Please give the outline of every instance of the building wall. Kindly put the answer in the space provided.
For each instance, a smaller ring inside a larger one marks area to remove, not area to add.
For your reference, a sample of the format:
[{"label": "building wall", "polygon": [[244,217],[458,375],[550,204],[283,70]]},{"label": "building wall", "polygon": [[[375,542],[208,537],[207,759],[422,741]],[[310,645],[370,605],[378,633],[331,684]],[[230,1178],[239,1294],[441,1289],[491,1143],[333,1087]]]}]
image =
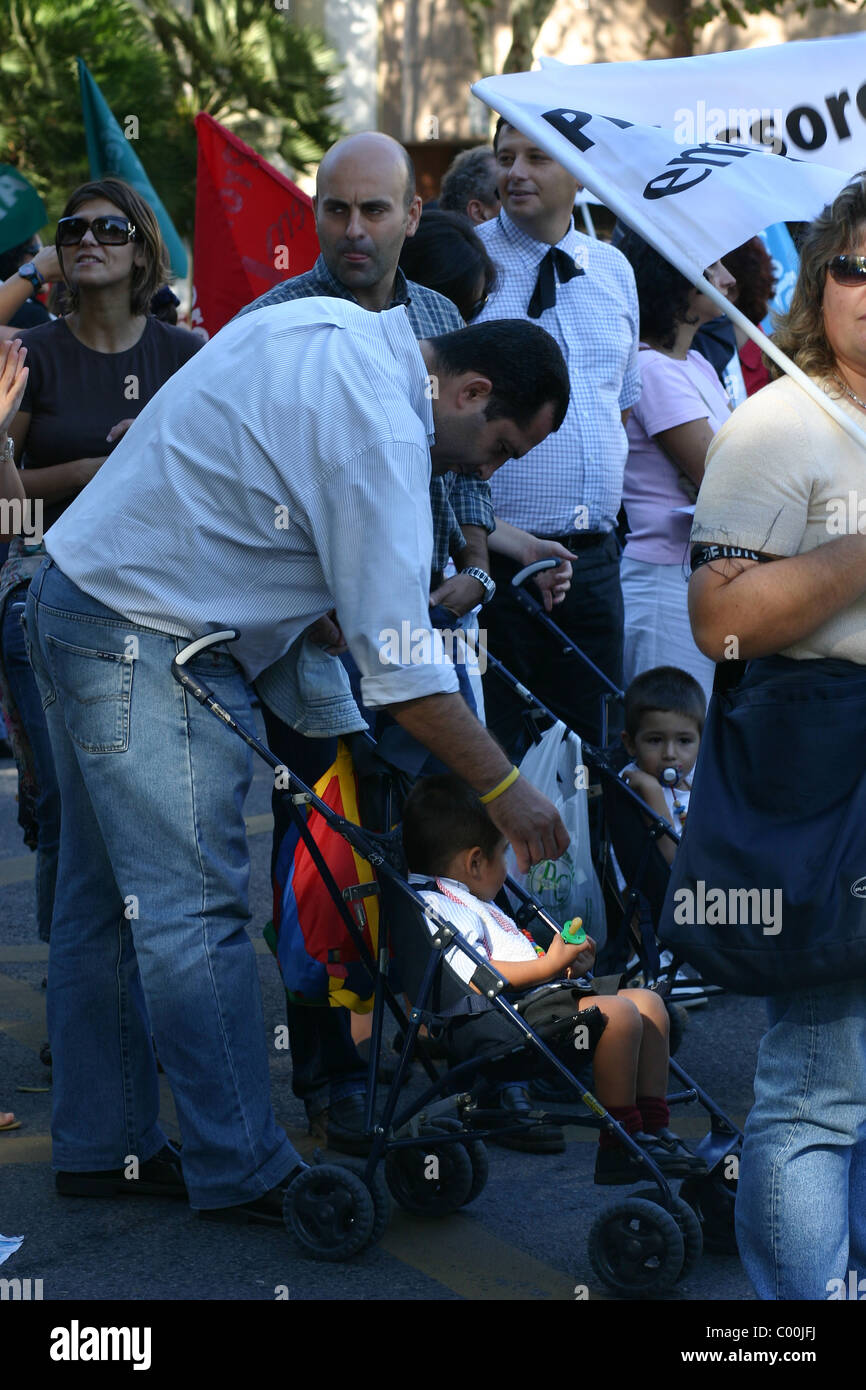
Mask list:
[{"label": "building wall", "polygon": [[[471,31],[461,0],[380,0],[379,89],[379,128],[410,144],[439,140],[454,149],[485,140],[491,121],[483,105],[469,93],[470,84],[483,74],[477,64]],[[554,57],[569,63],[634,61],[648,57],[671,57],[671,40],[664,37],[664,26],[673,9],[670,0],[619,0],[613,5],[596,0],[557,0],[535,43],[534,54]],[[718,20],[704,29],[694,51],[705,53],[781,43],[786,41],[863,31],[866,19],[849,5],[839,11],[813,11],[798,17],[793,0],[779,17],[764,14],[750,19],[745,30]],[[493,0],[488,31],[490,61],[486,72],[501,71],[510,47],[509,0]]]}]

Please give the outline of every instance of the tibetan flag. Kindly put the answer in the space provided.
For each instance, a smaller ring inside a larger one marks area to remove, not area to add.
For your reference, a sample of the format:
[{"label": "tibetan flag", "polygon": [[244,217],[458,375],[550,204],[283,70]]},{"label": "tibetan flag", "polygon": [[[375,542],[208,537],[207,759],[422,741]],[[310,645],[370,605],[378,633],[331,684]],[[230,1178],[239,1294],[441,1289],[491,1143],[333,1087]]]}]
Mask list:
[{"label": "tibetan flag", "polygon": [[[297,1003],[349,1008],[360,1013],[369,1012],[373,1003],[373,984],[356,947],[308,849],[294,824],[287,832],[280,847],[274,873],[274,932],[265,933],[276,955],[286,989]],[[376,882],[372,868],[313,808],[306,824],[339,889]],[[340,816],[359,825],[357,782],[351,754],[346,744],[340,739],[336,758],[312,790]],[[363,931],[365,941],[375,959],[378,940],[378,897],[373,894],[362,899],[366,921]]]},{"label": "tibetan flag", "polygon": [[130,184],[149,204],[157,218],[168,253],[174,277],[183,278],[187,275],[188,259],[181,239],[134,149],[131,140],[127,139],[83,60],[79,56],[78,64],[86,144],[91,177],[96,180],[114,176]]},{"label": "tibetan flag", "polygon": [[205,113],[196,116],[198,147],[194,265],[193,323],[213,335],[243,307],[278,283],[311,269],[319,253],[312,201],[304,192],[237,137]]}]

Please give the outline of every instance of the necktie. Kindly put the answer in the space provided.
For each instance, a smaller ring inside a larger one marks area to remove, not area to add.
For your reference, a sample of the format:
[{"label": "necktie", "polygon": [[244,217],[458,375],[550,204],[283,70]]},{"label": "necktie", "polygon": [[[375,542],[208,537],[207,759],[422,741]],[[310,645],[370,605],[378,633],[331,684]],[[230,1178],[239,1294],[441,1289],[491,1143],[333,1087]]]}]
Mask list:
[{"label": "necktie", "polygon": [[540,263],[535,287],[527,311],[529,317],[538,319],[544,310],[554,307],[556,302],[556,280],[554,268],[558,274],[560,283],[565,284],[572,278],[585,273],[562,249],[551,247]]}]

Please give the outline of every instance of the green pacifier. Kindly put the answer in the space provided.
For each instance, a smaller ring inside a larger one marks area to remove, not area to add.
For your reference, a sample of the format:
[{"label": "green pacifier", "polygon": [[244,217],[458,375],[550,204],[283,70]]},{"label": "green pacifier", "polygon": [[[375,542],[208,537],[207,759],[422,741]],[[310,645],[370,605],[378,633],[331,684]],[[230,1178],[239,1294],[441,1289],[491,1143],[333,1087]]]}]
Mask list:
[{"label": "green pacifier", "polygon": [[564,926],[560,934],[563,941],[569,945],[582,945],[587,939],[587,935],[582,922],[582,918],[577,917],[567,921]]}]

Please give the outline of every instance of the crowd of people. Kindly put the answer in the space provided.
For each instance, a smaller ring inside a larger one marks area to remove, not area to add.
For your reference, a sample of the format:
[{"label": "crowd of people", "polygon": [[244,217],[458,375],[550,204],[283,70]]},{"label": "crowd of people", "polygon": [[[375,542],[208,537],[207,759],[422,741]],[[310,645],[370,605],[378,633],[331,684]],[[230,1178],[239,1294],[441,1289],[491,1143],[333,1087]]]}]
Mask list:
[{"label": "crowd of people", "polygon": [[[61,1193],[119,1193],[125,1154],[141,1158],[140,1191],[184,1198],[210,1218],[281,1222],[285,1189],[305,1166],[272,1112],[263,1017],[249,924],[244,809],[251,755],[171,680],[170,660],[191,637],[231,626],[240,640],[191,663],[243,724],[259,700],[271,750],[311,786],[334,760],[338,736],[369,727],[389,760],[417,782],[406,806],[405,844],[412,877],[515,987],[574,977],[580,1018],[591,1022],[598,1098],[670,1176],[707,1171],[668,1124],[668,1014],[658,993],[594,977],[595,944],[559,938],[542,954],[495,904],[510,843],[519,869],[562,855],[569,837],[555,808],[517,769],[529,741],[523,703],[509,685],[442,659],[442,628],[478,637],[549,710],[590,743],[621,738],[631,760],[622,774],[655,813],[684,828],[692,860],[704,851],[710,816],[700,789],[723,781],[716,695],[693,788],[706,711],[733,633],[748,669],[737,687],[783,702],[808,759],[803,690],[845,707],[860,698],[866,558],[861,535],[827,536],[826,501],[858,487],[860,448],[788,378],[772,382],[750,339],[725,331],[714,304],[633,232],[618,227],[610,243],[575,229],[576,179],[502,118],[492,144],[457,156],[435,204],[422,207],[410,158],[397,142],[372,131],[340,140],[320,162],[314,206],[321,254],[313,267],[250,303],[207,344],[180,325],[156,218],[141,197],[117,179],[88,183],[71,193],[51,247],[32,238],[6,251],[0,270],[0,497],[39,506],[45,537],[12,534],[0,579],[0,701],[19,769],[19,821],[36,856],[37,931],[49,943],[48,1014],[53,1073],[53,1161]],[[774,997],[742,1157],[737,1220],[741,1257],[761,1298],[824,1297],[825,1282],[866,1257],[866,1106],[845,1085],[866,1047],[863,984],[818,975],[814,986]],[[857,180],[804,234],[795,300],[774,333],[789,355],[861,425],[866,411],[866,183]],[[287,1001],[294,1087],[316,1138],[351,1153],[365,1152],[365,1066],[349,1012]],[[758,324],[773,294],[772,263],[757,236],[706,270],[707,278]],[[536,596],[564,633],[626,697],[602,717],[599,685],[527,613],[510,585],[516,571],[545,558],[557,563],[534,578]],[[491,1082],[485,1101],[515,1122],[517,1148],[561,1151],[562,1131],[533,1122],[527,1077],[516,1070]],[[629,1154],[603,1129],[595,1171],[600,1184],[639,1181]],[[160,1129],[155,1044],[178,1106],[183,1158]],[[433,661],[386,656],[383,632],[431,630]],[[742,782],[784,795],[778,738]],[[760,796],[735,811],[756,849],[771,806]],[[452,1054],[460,1059],[495,1038],[455,1023]],[[274,862],[289,823],[284,798],[274,791]],[[826,836],[832,836],[832,772],[844,750],[825,759]],[[740,371],[748,400],[734,411],[724,381]],[[52,316],[34,296],[46,282],[63,290]]]}]

